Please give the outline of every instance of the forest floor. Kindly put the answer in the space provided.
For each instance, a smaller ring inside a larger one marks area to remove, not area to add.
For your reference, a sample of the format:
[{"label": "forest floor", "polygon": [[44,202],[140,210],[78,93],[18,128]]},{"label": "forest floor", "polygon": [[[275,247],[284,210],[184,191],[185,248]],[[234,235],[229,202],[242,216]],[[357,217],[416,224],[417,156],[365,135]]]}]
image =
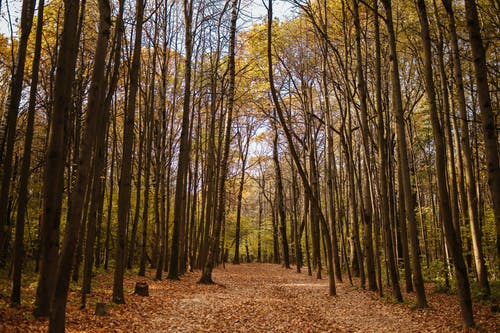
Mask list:
[{"label": "forest floor", "polygon": [[[227,264],[225,269],[215,269],[213,276],[218,285],[201,285],[196,283],[201,272],[187,273],[178,281],[155,281],[148,277],[144,278],[128,274],[125,279],[126,305],[114,305],[109,303],[112,287],[112,273],[98,274],[93,285],[94,291],[89,297],[87,309],[79,310],[79,292],[76,286],[72,289],[68,305],[66,332],[252,332],[462,332],[458,302],[456,296],[434,292],[429,288],[427,294],[430,307],[426,309],[416,309],[414,295],[404,295],[406,302],[397,305],[388,298],[380,298],[376,292],[363,291],[347,282],[337,284],[337,297],[328,296],[328,279],[319,280],[304,273],[299,274],[292,270],[286,270],[277,265],[267,264],[245,264],[237,265]],[[7,289],[1,288],[0,293],[0,332],[46,332],[48,320],[32,318],[31,311],[35,288],[32,283],[23,290],[24,304],[18,309],[8,308]],[[488,304],[474,304],[475,318],[479,328],[472,332],[500,332],[500,314],[491,312]],[[149,297],[133,295],[134,286],[139,280],[149,283]],[[109,314],[105,316],[94,316],[95,302],[106,302]],[[151,278],[154,272],[149,271]]]}]

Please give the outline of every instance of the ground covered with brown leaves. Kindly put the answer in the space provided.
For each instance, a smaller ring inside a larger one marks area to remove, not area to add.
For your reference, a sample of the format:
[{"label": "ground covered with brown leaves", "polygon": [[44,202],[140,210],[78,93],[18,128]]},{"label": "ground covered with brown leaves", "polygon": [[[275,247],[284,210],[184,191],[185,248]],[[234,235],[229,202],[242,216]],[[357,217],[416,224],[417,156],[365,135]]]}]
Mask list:
[{"label": "ground covered with brown leaves", "polygon": [[[201,285],[196,283],[200,272],[188,273],[179,281],[154,281],[149,278],[142,278],[128,274],[125,281],[126,305],[113,305],[109,303],[112,286],[112,273],[99,274],[94,285],[95,292],[89,296],[89,309],[79,310],[79,292],[75,289],[71,293],[67,317],[67,332],[272,332],[454,332],[461,331],[459,307],[456,296],[428,292],[430,309],[414,309],[412,295],[405,295],[407,300],[404,304],[395,304],[375,293],[361,290],[344,282],[337,285],[337,297],[327,296],[327,279],[318,280],[304,273],[300,274],[269,264],[250,264],[234,265],[228,264],[225,269],[216,269],[213,276],[218,285]],[[31,305],[27,303],[15,310],[8,307],[8,299],[4,294],[0,299],[0,332],[46,332],[47,320],[33,318],[30,313]],[[500,317],[498,313],[492,313],[487,305],[474,304],[475,316],[480,332],[500,332]],[[134,284],[142,280],[149,284],[149,297],[133,295]],[[109,315],[105,316],[94,316],[94,306],[96,302],[107,302]],[[33,298],[34,290],[29,288],[23,290],[25,299]]]}]

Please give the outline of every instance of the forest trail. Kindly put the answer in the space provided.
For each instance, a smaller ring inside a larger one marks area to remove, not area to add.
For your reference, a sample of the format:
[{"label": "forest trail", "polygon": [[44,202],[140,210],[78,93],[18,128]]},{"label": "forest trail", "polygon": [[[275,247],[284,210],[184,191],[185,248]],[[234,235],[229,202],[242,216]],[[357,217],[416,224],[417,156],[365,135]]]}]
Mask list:
[{"label": "forest trail", "polygon": [[[379,297],[377,293],[360,290],[346,282],[337,284],[337,297],[327,296],[327,279],[319,280],[304,273],[299,274],[292,270],[286,270],[277,265],[267,264],[245,264],[237,265],[227,264],[225,269],[215,269],[214,274],[217,285],[201,285],[196,283],[200,272],[187,273],[178,281],[154,281],[131,275],[125,276],[126,305],[109,305],[109,316],[100,317],[93,315],[94,307],[84,310],[78,310],[79,292],[71,292],[68,308],[67,332],[456,332],[461,330],[458,302],[455,296],[429,292],[430,309],[423,310],[413,309],[411,296],[405,295],[408,302],[404,304],[394,304]],[[13,312],[1,307],[0,312],[0,332],[45,332],[47,321],[28,319],[28,307]],[[477,321],[485,332],[493,332],[500,328],[500,317],[487,310],[485,306],[475,305]],[[97,277],[96,291],[90,297],[93,302],[110,300],[112,278],[107,272]],[[150,297],[132,295],[135,282],[148,280]]]}]

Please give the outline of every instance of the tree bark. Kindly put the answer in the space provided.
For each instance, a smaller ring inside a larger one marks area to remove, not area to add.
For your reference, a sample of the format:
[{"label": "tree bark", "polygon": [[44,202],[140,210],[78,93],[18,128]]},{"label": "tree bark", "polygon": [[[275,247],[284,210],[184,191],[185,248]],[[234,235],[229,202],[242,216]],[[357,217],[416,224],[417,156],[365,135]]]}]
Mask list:
[{"label": "tree bark", "polygon": [[174,216],[172,236],[171,253],[167,279],[174,280],[179,279],[181,263],[179,261],[181,253],[181,232],[186,221],[186,194],[187,171],[189,166],[190,144],[189,136],[190,120],[191,79],[193,40],[192,22],[193,16],[193,0],[183,0],[185,32],[185,56],[183,110],[182,119],[180,141],[180,145],[174,202]]},{"label": "tree bark", "polygon": [[479,106],[481,113],[481,120],[487,165],[488,179],[488,183],[492,197],[493,209],[495,220],[497,238],[496,242],[497,248],[497,263],[500,270],[500,172],[499,151],[498,136],[495,119],[495,113],[493,112],[489,90],[486,61],[486,52],[483,43],[481,34],[476,2],[475,0],[465,0],[465,10],[467,25],[471,47],[475,72],[475,77],[479,102]]},{"label": "tree bark", "polygon": [[446,241],[454,263],[458,287],[458,292],[460,303],[463,323],[468,327],[474,326],[470,288],[465,263],[463,257],[462,249],[459,237],[453,225],[452,210],[446,182],[446,156],[444,135],[440,124],[436,101],[433,77],[431,43],[430,30],[427,15],[426,5],[424,0],[417,0],[417,6],[421,30],[421,37],[423,44],[424,72],[425,86],[430,108],[430,115],[432,126],[436,152],[436,169],[438,186],[440,214],[444,227]]},{"label": "tree bark", "polygon": [[273,157],[275,172],[276,190],[275,205],[277,213],[277,218],[279,221],[279,228],[281,236],[284,264],[285,268],[290,269],[290,264],[289,251],[286,228],[286,214],[284,202],[284,191],[283,187],[282,174],[280,165],[278,151],[278,131],[274,122],[273,123],[274,136],[273,143]]},{"label": "tree bark", "polygon": [[[31,30],[33,19],[35,4],[35,0],[23,0],[21,12],[21,34],[17,50],[17,54],[7,102],[6,128],[5,137],[0,137],[0,166],[3,164],[0,195],[0,251],[6,250],[11,229],[9,211],[9,198],[10,186],[12,175],[12,166],[17,120],[23,87],[24,70],[29,37]],[[4,267],[4,256],[0,254],[0,267]],[[5,156],[4,153],[4,145],[5,147]]]},{"label": "tree bark", "polygon": [[[11,306],[19,306],[21,302],[21,279],[25,253],[24,246],[25,213],[26,213],[28,198],[28,186],[30,173],[31,155],[31,150],[33,141],[36,101],[36,96],[38,84],[42,34],[44,5],[44,0],[39,0],[38,7],[37,30],[35,41],[35,47],[32,68],[32,73],[26,130],[23,153],[18,192],[18,201],[16,221],[16,230],[14,246],[13,269],[13,281],[11,297]],[[35,1],[32,1],[34,7]]]},{"label": "tree bark", "polygon": [[377,289],[373,248],[372,227],[372,205],[370,189],[371,181],[371,161],[369,147],[369,139],[370,131],[368,126],[367,93],[368,95],[363,69],[363,59],[361,49],[361,28],[359,16],[359,0],[353,0],[353,11],[356,40],[357,74],[360,105],[362,137],[364,152],[364,176],[363,181],[364,185],[363,198],[363,221],[365,225],[364,232],[364,239],[365,253],[367,264],[368,289],[373,291]]},{"label": "tree bark", "polygon": [[394,28],[393,24],[391,0],[382,0],[383,4],[386,10],[386,24],[388,32],[392,65],[391,73],[392,79],[393,101],[393,111],[396,119],[398,150],[398,160],[402,176],[402,187],[404,195],[406,216],[408,223],[410,241],[412,258],[412,265],[414,277],[414,285],[416,290],[418,306],[422,307],[427,306],[420,263],[418,238],[416,221],[414,209],[415,205],[414,199],[412,194],[410,173],[408,160],[406,134],[404,118],[404,113],[401,92],[401,85],[399,75],[399,69]]},{"label": "tree bark", "polygon": [[104,199],[102,195],[102,190],[103,184],[102,179],[105,173],[105,146],[106,130],[109,119],[109,108],[105,103],[105,98],[104,94],[105,88],[105,63],[110,36],[111,24],[111,12],[109,0],[100,0],[99,4],[100,18],[98,39],[96,45],[96,51],[94,57],[94,71],[89,96],[88,111],[96,113],[93,136],[95,137],[93,160],[93,175],[91,191],[91,199],[87,224],[87,238],[85,244],[85,249],[82,290],[82,308],[86,306],[86,294],[90,293],[91,285],[94,247],[97,229],[98,212],[100,205],[100,201]]},{"label": "tree bark", "polygon": [[[67,118],[72,102],[72,94],[71,90],[75,72],[78,42],[77,37],[77,26],[80,1],[74,0],[64,0],[64,22],[57,62],[56,80],[54,94],[55,98],[51,115],[43,183],[43,209],[41,227],[41,259],[34,313],[35,316],[48,316],[51,310],[51,300],[56,284],[56,276],[59,246],[59,231],[63,191],[64,167],[66,152],[66,129]],[[52,319],[52,329],[56,330],[64,328],[64,321],[55,323]],[[63,291],[64,287],[61,283],[59,292]],[[71,265],[71,257],[68,265]]]},{"label": "tree bark", "polygon": [[235,68],[236,26],[239,9],[239,0],[231,0],[231,17],[230,30],[229,53],[228,67],[229,75],[228,91],[227,114],[225,129],[224,144],[224,149],[220,169],[218,188],[217,192],[219,196],[218,201],[218,207],[217,216],[210,241],[210,246],[207,261],[203,268],[201,277],[198,281],[199,283],[210,284],[214,283],[212,277],[212,272],[219,255],[219,241],[222,223],[225,218],[225,205],[226,193],[225,185],[228,169],[228,164],[231,136],[231,127],[233,115],[235,92],[235,81],[236,73]]},{"label": "tree bark", "polygon": [[[80,152],[75,152],[79,157],[76,174],[76,184],[73,193],[70,210],[71,214],[67,222],[62,248],[58,265],[55,291],[53,297],[49,325],[49,333],[64,332],[66,307],[71,271],[71,266],[76,246],[78,242],[78,233],[82,219],[82,214],[84,207],[84,199],[90,177],[91,158],[95,144],[98,118],[102,113],[101,105],[104,77],[104,69],[111,24],[111,12],[109,0],[100,0],[99,5],[100,17],[99,30],[92,81],[89,94],[89,105]],[[66,47],[70,50],[76,51],[78,46],[78,39],[74,36],[68,40],[68,44],[60,48]],[[71,12],[78,13],[78,7]],[[71,20],[70,15],[65,18]]]},{"label": "tree bark", "polygon": [[[478,200],[476,192],[476,181],[473,169],[473,157],[470,139],[467,111],[459,45],[454,14],[452,4],[450,0],[442,0],[448,16],[448,27],[452,49],[453,67],[456,89],[456,102],[459,112],[460,118],[461,140],[461,144],[464,168],[463,172],[465,181],[467,204],[467,217],[470,224],[476,270],[480,285],[485,296],[489,296],[490,292],[487,269],[484,259],[481,240],[482,236],[480,225],[478,210]],[[498,241],[498,231],[497,233],[497,243]]]},{"label": "tree bark", "polygon": [[126,231],[130,205],[132,166],[132,153],[134,138],[134,132],[136,99],[139,82],[138,83],[141,61],[142,37],[142,33],[144,9],[146,0],[136,0],[136,23],[135,38],[129,85],[130,88],[124,117],[122,159],[118,198],[118,242],[115,254],[115,265],[112,300],[114,303],[121,304],[125,303],[123,288],[123,280],[126,262],[126,244],[127,240]]},{"label": "tree bark", "polygon": [[332,250],[331,245],[331,241],[326,220],[322,212],[318,202],[313,193],[314,193],[310,186],[307,176],[303,168],[298,154],[293,143],[293,139],[285,119],[274,83],[274,78],[272,62],[271,42],[272,38],[272,0],[268,0],[268,19],[267,42],[267,49],[268,71],[269,80],[272,99],[281,125],[285,134],[291,154],[300,176],[306,193],[311,200],[312,208],[319,217],[323,230],[328,235],[327,240],[327,252],[328,256],[327,260],[328,264],[329,280],[329,295],[334,296],[336,293],[335,281],[333,265],[333,261],[331,257]]}]

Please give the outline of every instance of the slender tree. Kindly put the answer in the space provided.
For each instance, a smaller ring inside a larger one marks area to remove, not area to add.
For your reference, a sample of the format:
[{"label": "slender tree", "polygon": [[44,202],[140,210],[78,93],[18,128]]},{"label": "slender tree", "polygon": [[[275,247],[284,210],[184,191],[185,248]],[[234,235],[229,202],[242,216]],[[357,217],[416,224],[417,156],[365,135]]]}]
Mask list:
[{"label": "slender tree", "polygon": [[0,267],[4,266],[4,252],[7,247],[8,236],[11,229],[9,211],[9,198],[10,186],[12,175],[12,166],[17,120],[23,87],[24,71],[29,38],[31,30],[33,19],[35,4],[35,0],[23,0],[21,12],[21,26],[19,44],[17,48],[17,54],[14,66],[12,79],[7,100],[6,125],[5,137],[0,137],[0,167],[2,165],[0,199]]},{"label": "slender tree", "polygon": [[[329,235],[328,226],[325,218],[322,212],[316,197],[314,195],[296,149],[293,142],[292,135],[287,125],[274,82],[272,51],[272,26],[273,19],[272,0],[268,0],[267,45],[268,77],[269,80],[271,95],[279,121],[286,137],[289,149],[302,181],[305,191],[310,199],[312,208],[315,212],[319,216],[324,235]],[[329,295],[336,295],[335,277],[334,276],[333,261],[331,257],[332,250],[331,239],[326,237],[327,241],[326,243],[327,247],[326,251],[328,256],[327,260],[328,264],[329,282]]]},{"label": "slender tree", "polygon": [[496,243],[497,247],[497,263],[500,270],[500,171],[499,150],[497,126],[492,106],[488,81],[488,71],[486,63],[486,53],[481,32],[476,2],[475,0],[465,0],[465,12],[474,65],[474,70],[478,96],[481,121],[487,166],[488,182],[492,198],[492,207],[494,213],[497,237]]},{"label": "slender tree", "polygon": [[[65,316],[72,264],[78,239],[78,232],[81,223],[84,206],[83,201],[90,177],[91,158],[95,143],[98,117],[103,110],[99,108],[104,78],[104,69],[111,24],[111,12],[109,0],[101,0],[99,4],[100,19],[98,40],[96,46],[96,51],[92,81],[89,97],[89,108],[86,119],[81,149],[79,156],[76,174],[76,183],[70,209],[71,213],[67,222],[63,243],[57,269],[56,285],[52,302],[49,324],[49,332],[63,332],[65,325]],[[74,37],[69,47],[76,49],[78,43]]]},{"label": "slender tree", "polygon": [[[72,97],[71,87],[74,80],[78,46],[78,37],[77,26],[80,1],[64,0],[64,22],[61,37],[61,42],[57,59],[56,79],[54,90],[54,102],[51,114],[51,120],[46,153],[46,161],[43,180],[43,208],[41,226],[41,260],[34,314],[36,316],[48,316],[51,308],[51,301],[56,285],[56,275],[58,264],[59,238],[59,231],[63,191],[64,171],[64,165],[66,154],[66,132],[65,128],[69,111],[71,109]],[[56,325],[52,319],[51,330],[57,330],[64,326],[64,320]],[[66,288],[61,285],[60,288]]]},{"label": "slender tree", "polygon": [[13,283],[11,297],[11,306],[19,306],[21,301],[21,285],[22,271],[24,260],[24,241],[25,215],[27,207],[28,195],[28,185],[30,173],[31,157],[31,153],[34,131],[34,125],[36,109],[36,96],[38,84],[41,49],[41,45],[43,22],[44,0],[39,0],[38,5],[38,12],[36,36],[32,67],[32,76],[31,81],[26,131],[18,191],[18,200],[16,220],[16,229],[13,262]]},{"label": "slender tree", "polygon": [[229,53],[228,68],[229,74],[227,112],[225,128],[224,145],[224,149],[220,169],[217,193],[218,193],[218,211],[211,237],[209,251],[207,261],[203,268],[201,277],[197,282],[207,284],[213,284],[212,273],[219,256],[220,236],[222,224],[225,218],[226,206],[225,208],[226,196],[226,181],[228,170],[228,166],[231,138],[231,127],[233,119],[233,114],[235,95],[235,83],[236,73],[235,66],[236,32],[236,25],[238,17],[239,7],[239,0],[231,0],[231,15],[230,32]]},{"label": "slender tree", "polygon": [[[238,136],[239,158],[241,163],[239,187],[238,188],[236,220],[235,250],[235,253],[233,261],[234,264],[240,264],[239,248],[240,244],[241,220],[241,214],[243,197],[243,193],[245,182],[245,177],[247,169],[247,162],[249,153],[249,149],[251,137],[253,130],[253,126],[250,119],[246,124],[240,125],[240,131],[239,129]],[[246,132],[242,132],[241,127],[246,127]]]},{"label": "slender tree", "polygon": [[412,193],[407,148],[406,132],[404,118],[404,111],[402,101],[401,89],[395,31],[394,31],[391,0],[381,0],[386,10],[386,18],[385,20],[388,32],[391,58],[392,65],[391,70],[391,75],[393,96],[393,110],[396,120],[398,147],[398,161],[402,179],[401,189],[404,195],[405,210],[409,228],[408,233],[410,239],[412,259],[412,266],[414,274],[414,285],[417,295],[417,304],[421,307],[427,307],[420,262],[420,254],[417,231],[416,219],[414,210],[415,206],[414,198]]},{"label": "slender tree", "polygon": [[132,153],[134,138],[134,132],[136,100],[139,83],[139,76],[141,61],[142,36],[144,8],[146,3],[146,0],[136,0],[136,14],[135,19],[136,25],[133,55],[129,79],[129,91],[123,129],[123,142],[121,171],[119,183],[118,204],[118,242],[115,255],[115,266],[112,298],[114,303],[122,304],[125,302],[123,290],[123,282],[126,260],[126,228],[128,220],[130,204],[132,165]]},{"label": "slender tree", "polygon": [[474,250],[475,265],[478,277],[485,296],[488,296],[490,292],[489,288],[487,268],[484,260],[481,241],[481,230],[479,221],[478,200],[476,190],[476,181],[473,168],[473,156],[470,137],[465,93],[459,45],[453,7],[451,1],[447,0],[442,0],[445,9],[448,17],[448,26],[452,50],[453,62],[453,69],[455,81],[456,97],[456,102],[459,112],[460,117],[461,141],[461,146],[463,158],[467,203],[467,214],[470,225],[472,239]]},{"label": "slender tree", "polygon": [[191,78],[192,62],[193,40],[192,22],[193,18],[193,0],[183,0],[185,39],[185,55],[183,108],[179,151],[178,168],[177,172],[174,202],[174,215],[172,235],[171,254],[169,264],[169,269],[167,279],[174,280],[179,279],[181,262],[179,260],[181,253],[181,231],[186,221],[186,195],[187,171],[189,166],[190,144],[189,135],[191,106],[190,108],[191,90]]}]

